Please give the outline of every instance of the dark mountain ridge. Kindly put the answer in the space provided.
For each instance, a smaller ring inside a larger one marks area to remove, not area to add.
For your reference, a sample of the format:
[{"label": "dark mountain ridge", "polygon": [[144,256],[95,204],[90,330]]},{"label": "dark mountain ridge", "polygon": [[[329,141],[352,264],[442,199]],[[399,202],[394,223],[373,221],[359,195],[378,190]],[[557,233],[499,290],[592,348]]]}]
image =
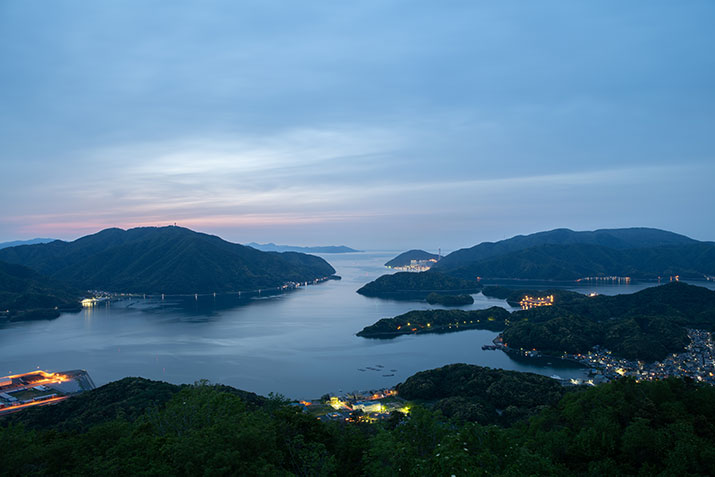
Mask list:
[{"label": "dark mountain ridge", "polygon": [[433,268],[438,271],[462,278],[484,277],[491,278],[510,278],[552,280],[572,280],[592,276],[626,276],[645,279],[654,279],[660,276],[679,275],[694,278],[715,274],[715,243],[697,241],[682,235],[656,229],[640,228],[624,229],[606,229],[589,232],[575,232],[568,229],[560,229],[524,236],[517,236],[497,243],[486,242],[470,248],[456,251],[443,258]]},{"label": "dark mountain ridge", "polygon": [[619,249],[641,248],[645,247],[667,245],[693,244],[699,242],[684,235],[658,229],[639,227],[618,229],[600,229],[593,231],[575,231],[565,228],[550,230],[527,235],[518,235],[511,238],[496,242],[483,242],[472,247],[458,250],[449,254],[441,260],[439,268],[452,268],[456,264],[472,261],[477,261],[504,254],[530,248],[538,245],[551,244],[565,245],[570,244],[587,244]]},{"label": "dark mountain ridge", "polygon": [[229,292],[279,287],[288,282],[312,281],[333,275],[336,271],[320,257],[294,252],[264,252],[245,246],[228,242],[216,236],[195,232],[185,228],[170,226],[166,227],[143,227],[126,230],[112,228],[68,242],[58,240],[47,244],[27,245],[0,250],[0,260],[21,264],[76,287],[117,292],[178,294],[193,293]]},{"label": "dark mountain ridge", "polygon": [[685,278],[702,279],[715,273],[715,246],[707,243],[682,244],[636,249],[622,250],[587,244],[546,244],[497,256],[476,262],[470,262],[445,272],[453,276],[464,278],[478,277],[499,278],[512,278],[542,280],[576,280],[586,277],[598,277],[617,276],[641,279],[651,279],[679,275]]}]

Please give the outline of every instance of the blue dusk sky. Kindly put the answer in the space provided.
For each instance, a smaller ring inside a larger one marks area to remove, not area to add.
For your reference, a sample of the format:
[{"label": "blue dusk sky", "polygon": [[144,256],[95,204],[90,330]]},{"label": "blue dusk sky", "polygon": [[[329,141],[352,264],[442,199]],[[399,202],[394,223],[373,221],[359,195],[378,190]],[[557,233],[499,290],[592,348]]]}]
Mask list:
[{"label": "blue dusk sky", "polygon": [[450,249],[558,227],[582,230],[610,227],[648,226],[671,230],[703,240],[715,240],[715,1],[482,2],[474,1],[275,2],[267,1],[49,1],[1,0],[0,15],[0,241],[41,237],[72,239],[110,226],[181,225],[243,243],[252,241],[297,244],[340,244],[369,249]]}]

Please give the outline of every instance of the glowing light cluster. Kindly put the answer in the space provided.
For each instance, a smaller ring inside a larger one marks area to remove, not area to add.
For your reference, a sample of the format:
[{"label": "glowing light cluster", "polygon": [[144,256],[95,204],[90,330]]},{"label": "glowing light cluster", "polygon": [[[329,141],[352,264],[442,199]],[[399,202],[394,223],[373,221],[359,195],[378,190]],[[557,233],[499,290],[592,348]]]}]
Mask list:
[{"label": "glowing light cluster", "polygon": [[542,297],[534,297],[527,295],[521,299],[519,303],[522,309],[524,310],[542,306],[552,306],[554,303],[554,295],[550,295]]}]

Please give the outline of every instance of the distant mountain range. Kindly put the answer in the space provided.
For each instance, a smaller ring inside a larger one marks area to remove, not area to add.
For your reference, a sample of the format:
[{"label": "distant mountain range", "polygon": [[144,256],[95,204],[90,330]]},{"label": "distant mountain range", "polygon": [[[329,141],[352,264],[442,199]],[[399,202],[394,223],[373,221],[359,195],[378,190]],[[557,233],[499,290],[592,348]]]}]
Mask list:
[{"label": "distant mountain range", "polygon": [[24,240],[19,240],[0,243],[0,249],[17,246],[24,245],[28,245],[48,243],[53,241],[57,239],[45,238],[34,238],[36,239]]},{"label": "distant mountain range", "polygon": [[391,260],[385,263],[385,266],[392,268],[409,266],[413,260],[421,261],[424,260],[430,260],[432,259],[437,260],[441,257],[439,255],[430,253],[419,249],[415,249],[402,253]]},{"label": "distant mountain range", "polygon": [[0,250],[0,260],[29,267],[36,271],[74,287],[86,290],[92,289],[116,292],[184,294],[241,291],[280,287],[287,282],[303,282],[332,276],[336,270],[320,257],[293,252],[280,253],[260,251],[250,247],[228,242],[216,236],[195,232],[185,228],[170,226],[137,228],[126,230],[112,228],[68,242],[58,240],[49,243],[11,247]]},{"label": "distant mountain range", "polygon": [[505,278],[549,280],[574,280],[587,277],[626,276],[634,278],[654,279],[660,276],[678,275],[689,278],[700,278],[715,275],[715,242],[701,242],[679,234],[651,228],[628,228],[624,229],[606,229],[589,232],[577,232],[567,229],[560,229],[523,236],[518,236],[498,242],[485,242],[470,248],[455,251],[440,260],[432,269],[457,277],[466,278]]},{"label": "distant mountain range", "polygon": [[359,251],[343,245],[337,246],[301,246],[279,245],[272,243],[261,244],[253,242],[246,244],[246,245],[262,251],[277,252],[291,252],[314,253],[342,253],[361,252]]},{"label": "distant mountain range", "polygon": [[13,321],[21,319],[44,318],[53,318],[59,315],[60,310],[79,309],[79,300],[82,294],[78,291],[60,283],[55,280],[49,279],[26,267],[19,265],[0,262],[0,311],[2,315]]}]

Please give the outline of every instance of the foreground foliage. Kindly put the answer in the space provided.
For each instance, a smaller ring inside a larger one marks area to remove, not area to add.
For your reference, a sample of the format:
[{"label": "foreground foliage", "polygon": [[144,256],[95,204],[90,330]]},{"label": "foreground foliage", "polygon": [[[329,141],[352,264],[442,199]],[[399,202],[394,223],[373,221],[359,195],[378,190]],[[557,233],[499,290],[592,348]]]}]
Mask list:
[{"label": "foreground foliage", "polygon": [[567,389],[554,379],[538,374],[510,371],[465,364],[454,364],[435,369],[419,372],[397,386],[397,390],[402,398],[427,404],[432,408],[441,411],[444,416],[462,421],[472,421],[481,423],[512,424],[538,412],[546,406],[555,405],[565,393]]},{"label": "foreground foliage", "polygon": [[[673,379],[660,382],[619,381],[580,392],[571,392],[543,407],[528,420],[521,420],[508,427],[445,418],[441,412],[415,405],[407,418],[395,416],[380,424],[321,423],[277,397],[267,399],[221,386],[204,383],[182,387],[130,377],[54,406],[28,411],[0,421],[0,447],[3,451],[3,474],[8,475],[263,475],[341,476],[512,475],[715,475],[715,389]],[[492,379],[485,392],[494,393],[494,401],[520,391],[504,385],[494,387],[499,371],[476,372],[476,388],[467,375],[468,368],[442,369],[440,379],[453,381],[448,392],[467,395]]]}]

